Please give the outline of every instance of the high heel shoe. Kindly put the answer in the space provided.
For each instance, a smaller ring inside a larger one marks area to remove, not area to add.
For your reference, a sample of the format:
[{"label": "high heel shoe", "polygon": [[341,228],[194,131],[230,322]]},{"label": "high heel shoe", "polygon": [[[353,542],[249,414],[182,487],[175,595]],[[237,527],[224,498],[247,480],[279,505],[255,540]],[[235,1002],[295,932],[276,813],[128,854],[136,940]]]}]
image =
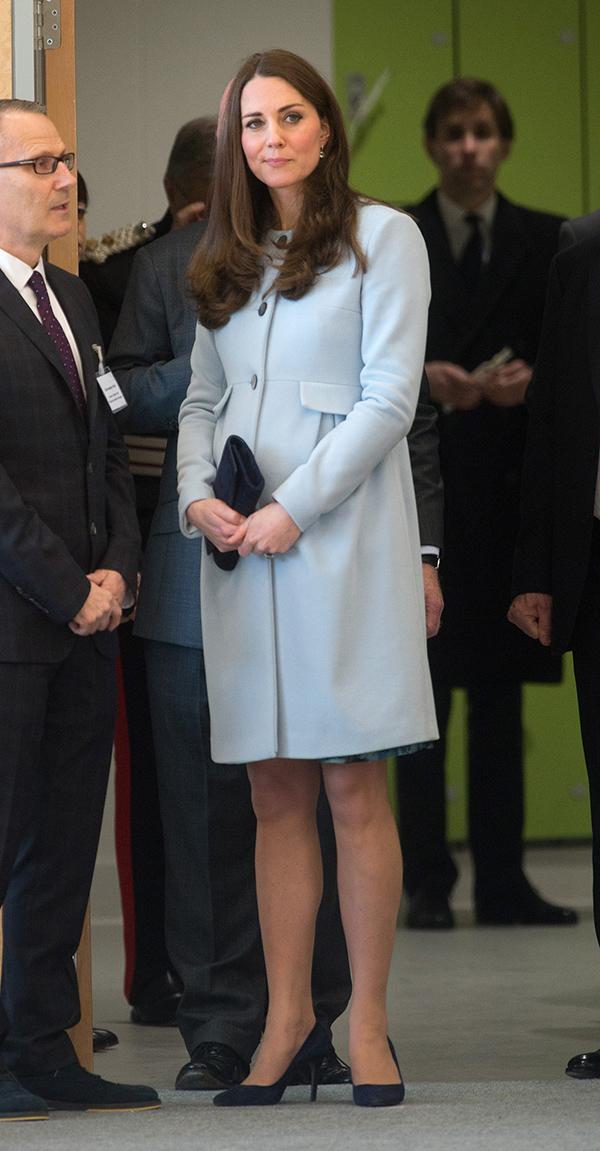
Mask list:
[{"label": "high heel shoe", "polygon": [[280,1078],[275,1083],[268,1085],[240,1084],[214,1096],[213,1103],[218,1106],[254,1106],[273,1105],[280,1101],[288,1085],[293,1071],[301,1064],[308,1064],[310,1071],[310,1101],[315,1102],[317,1094],[317,1076],[320,1060],[330,1047],[331,1039],[328,1029],[318,1021]]},{"label": "high heel shoe", "polygon": [[402,1078],[393,1042],[388,1038],[389,1048],[401,1079],[401,1083],[383,1084],[368,1084],[352,1085],[353,1101],[356,1105],[364,1107],[384,1107],[400,1105],[404,1101],[405,1093],[405,1088]]}]

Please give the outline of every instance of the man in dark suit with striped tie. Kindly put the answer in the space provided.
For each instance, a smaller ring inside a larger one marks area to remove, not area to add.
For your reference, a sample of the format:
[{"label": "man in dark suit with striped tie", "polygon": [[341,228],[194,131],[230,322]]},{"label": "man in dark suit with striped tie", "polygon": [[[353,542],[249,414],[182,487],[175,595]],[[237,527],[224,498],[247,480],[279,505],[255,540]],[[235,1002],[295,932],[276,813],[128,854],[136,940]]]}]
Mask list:
[{"label": "man in dark suit with striped tie", "polygon": [[78,945],[95,859],[111,753],[115,700],[115,628],[135,598],[139,541],[126,456],[107,400],[98,383],[99,325],[89,294],[77,278],[43,261],[44,246],[69,232],[73,218],[74,160],[50,120],[28,101],[1,100],[0,105],[0,361],[0,728],[0,897],[4,918],[4,952],[0,1009],[0,1120],[45,1119],[50,1109],[136,1110],[160,1105],[154,1089],[109,1083],[81,1068],[66,1031],[80,1018],[73,955]]}]

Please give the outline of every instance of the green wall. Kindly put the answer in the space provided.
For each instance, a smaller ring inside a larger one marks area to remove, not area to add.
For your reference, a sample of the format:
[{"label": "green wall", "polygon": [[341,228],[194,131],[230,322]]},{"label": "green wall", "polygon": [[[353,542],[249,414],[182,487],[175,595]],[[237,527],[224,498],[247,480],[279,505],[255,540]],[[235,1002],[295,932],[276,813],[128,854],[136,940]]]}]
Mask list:
[{"label": "green wall", "polygon": [[[333,0],[336,92],[349,119],[349,93],[362,83],[368,91],[387,68],[392,72],[376,109],[354,145],[351,178],[355,187],[376,197],[402,204],[420,198],[436,181],[436,173],[421,147],[421,126],[424,110],[435,88],[457,74],[479,75],[495,83],[507,98],[517,126],[513,153],[501,171],[500,186],[513,200],[535,207],[575,216],[600,206],[600,0],[395,0]],[[526,835],[529,840],[590,837],[587,783],[580,740],[571,662],[568,657],[562,685],[525,687],[524,726],[526,757]],[[451,721],[447,778],[450,839],[466,838],[465,787],[465,693],[455,692]]]}]

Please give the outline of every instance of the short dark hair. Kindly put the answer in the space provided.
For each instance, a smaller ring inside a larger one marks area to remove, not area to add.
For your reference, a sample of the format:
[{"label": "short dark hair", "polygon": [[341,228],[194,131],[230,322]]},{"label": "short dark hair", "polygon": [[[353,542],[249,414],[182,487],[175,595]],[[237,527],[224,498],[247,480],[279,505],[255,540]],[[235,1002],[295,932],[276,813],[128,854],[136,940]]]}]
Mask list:
[{"label": "short dark hair", "polygon": [[433,96],[425,114],[423,125],[426,138],[431,139],[436,135],[440,120],[459,110],[471,109],[483,103],[487,103],[493,112],[500,137],[510,142],[514,137],[514,124],[508,105],[496,87],[484,80],[471,77],[458,77],[440,87]]},{"label": "short dark hair", "polygon": [[169,181],[184,195],[192,199],[199,185],[209,185],[212,177],[216,136],[216,117],[199,117],[186,122],[178,131],[171,149],[165,174],[165,180]]},{"label": "short dark hair", "polygon": [[81,204],[87,208],[89,203],[89,199],[87,186],[85,180],[80,171],[77,171],[77,199],[78,205]]}]

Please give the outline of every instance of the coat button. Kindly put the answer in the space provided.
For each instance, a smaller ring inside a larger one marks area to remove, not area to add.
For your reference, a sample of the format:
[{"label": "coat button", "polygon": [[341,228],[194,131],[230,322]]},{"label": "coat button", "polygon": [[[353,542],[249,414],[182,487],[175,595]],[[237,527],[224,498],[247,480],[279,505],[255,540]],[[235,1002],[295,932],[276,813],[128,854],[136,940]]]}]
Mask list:
[{"label": "coat button", "polygon": [[90,460],[87,465],[87,471],[89,475],[93,474],[94,469],[92,460],[91,462]]},{"label": "coat button", "polygon": [[258,314],[262,317],[265,313],[267,309],[267,304],[264,300],[260,306],[258,310]]},{"label": "coat button", "polygon": [[90,524],[90,535],[94,536],[97,535],[97,528],[96,523],[92,521]]},{"label": "coat button", "polygon": [[253,374],[250,381],[250,385],[253,390],[257,388],[258,378],[256,374]]}]

